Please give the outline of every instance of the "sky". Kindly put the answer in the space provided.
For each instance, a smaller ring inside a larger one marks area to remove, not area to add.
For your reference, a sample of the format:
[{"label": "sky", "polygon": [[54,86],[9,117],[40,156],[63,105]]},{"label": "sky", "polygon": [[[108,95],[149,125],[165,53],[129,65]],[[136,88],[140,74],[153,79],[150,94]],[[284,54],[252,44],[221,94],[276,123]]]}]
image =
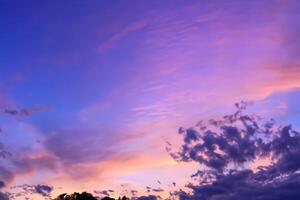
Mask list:
[{"label": "sky", "polygon": [[179,144],[178,128],[192,126],[200,120],[218,116],[234,111],[234,103],[244,100],[253,102],[252,109],[264,116],[299,127],[300,111],[299,99],[300,95],[300,3],[296,0],[255,0],[251,1],[215,0],[182,1],[174,0],[159,1],[141,0],[93,1],[68,0],[39,1],[35,0],[21,1],[1,0],[0,6],[0,105],[1,149],[5,149],[12,154],[6,158],[0,158],[0,179],[5,182],[6,188],[24,184],[44,184],[53,186],[55,194],[65,192],[111,189],[121,192],[129,188],[137,188],[142,194],[147,186],[155,188],[169,188],[173,181],[183,186],[198,164],[176,162],[165,149],[167,142]]}]

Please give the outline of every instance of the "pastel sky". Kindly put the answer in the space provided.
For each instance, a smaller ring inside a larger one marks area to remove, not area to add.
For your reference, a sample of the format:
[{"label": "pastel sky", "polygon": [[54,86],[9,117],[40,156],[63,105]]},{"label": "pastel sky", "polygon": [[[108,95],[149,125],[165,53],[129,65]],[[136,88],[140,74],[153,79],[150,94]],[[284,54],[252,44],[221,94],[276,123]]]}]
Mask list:
[{"label": "pastel sky", "polygon": [[156,188],[168,188],[172,182],[185,183],[195,168],[195,164],[176,163],[165,150],[166,142],[178,143],[177,129],[181,126],[191,126],[199,120],[222,115],[234,110],[233,104],[241,100],[254,101],[253,109],[265,116],[274,117],[281,122],[287,122],[299,127],[300,111],[300,38],[300,2],[296,0],[273,0],[229,1],[213,0],[183,1],[171,0],[162,1],[141,0],[97,1],[92,0],[40,1],[36,0],[18,1],[2,0],[0,4],[0,110],[1,140],[4,146],[13,155],[8,159],[0,159],[0,180],[4,180],[8,186],[40,183],[54,186],[56,193],[83,190],[91,191],[103,189],[112,189],[125,192],[125,188],[138,188],[141,193],[149,186]]}]

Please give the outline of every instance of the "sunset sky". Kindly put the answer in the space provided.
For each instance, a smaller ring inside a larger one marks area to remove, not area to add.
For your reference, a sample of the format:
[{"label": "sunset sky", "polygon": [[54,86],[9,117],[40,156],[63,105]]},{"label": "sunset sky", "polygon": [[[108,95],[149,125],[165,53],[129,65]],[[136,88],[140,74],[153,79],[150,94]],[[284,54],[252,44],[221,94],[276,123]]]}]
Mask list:
[{"label": "sunset sky", "polygon": [[165,151],[166,143],[179,144],[178,128],[192,126],[200,120],[223,115],[234,111],[233,103],[243,100],[254,102],[251,109],[267,117],[273,117],[280,122],[289,123],[300,128],[300,2],[296,0],[254,0],[248,1],[210,0],[164,0],[121,0],[115,1],[89,0],[41,1],[37,0],[17,1],[1,0],[0,6],[0,126],[2,131],[0,137],[0,150],[5,149],[13,155],[0,159],[0,180],[5,181],[5,189],[22,184],[46,184],[54,187],[54,193],[113,189],[120,193],[135,188],[143,195],[147,186],[169,190],[175,181],[181,188],[198,166],[192,163],[178,163]]}]

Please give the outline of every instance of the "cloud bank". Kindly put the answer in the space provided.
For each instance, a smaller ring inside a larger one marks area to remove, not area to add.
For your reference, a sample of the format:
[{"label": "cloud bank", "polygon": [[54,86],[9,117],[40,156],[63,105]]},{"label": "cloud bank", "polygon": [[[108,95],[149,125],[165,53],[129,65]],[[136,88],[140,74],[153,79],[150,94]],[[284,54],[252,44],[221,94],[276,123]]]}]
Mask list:
[{"label": "cloud bank", "polygon": [[[265,200],[287,200],[300,198],[300,191],[296,188],[300,188],[300,133],[294,130],[291,125],[283,126],[277,126],[273,120],[266,121],[262,120],[259,116],[244,114],[247,103],[243,102],[236,105],[238,110],[234,114],[225,116],[219,120],[209,120],[207,124],[202,122],[198,123],[196,126],[188,129],[180,128],[179,133],[183,135],[183,144],[179,152],[170,152],[171,156],[177,160],[185,162],[193,161],[200,164],[200,170],[192,176],[197,182],[196,184],[192,183],[186,185],[192,192],[178,191],[173,194],[179,196],[181,200],[232,200],[241,199],[250,200],[254,199]],[[263,165],[259,165],[255,170],[253,164],[263,159],[268,161]]]}]

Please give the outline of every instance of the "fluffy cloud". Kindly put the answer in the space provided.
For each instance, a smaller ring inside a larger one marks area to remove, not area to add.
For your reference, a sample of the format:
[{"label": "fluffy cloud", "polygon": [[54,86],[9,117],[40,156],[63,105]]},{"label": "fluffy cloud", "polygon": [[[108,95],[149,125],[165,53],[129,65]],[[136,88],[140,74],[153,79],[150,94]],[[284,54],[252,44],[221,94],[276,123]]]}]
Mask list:
[{"label": "fluffy cloud", "polygon": [[[181,191],[175,193],[179,196],[181,200],[195,199],[204,200],[225,200],[244,199],[248,200],[252,199],[271,200],[296,199],[300,198],[300,192],[296,188],[300,188],[300,165],[299,161],[300,157],[300,133],[294,130],[291,125],[285,126],[277,126],[273,120],[267,121],[262,120],[259,116],[243,114],[247,103],[242,102],[236,105],[238,110],[234,114],[225,116],[220,120],[209,120],[207,124],[200,122],[194,127],[188,129],[180,128],[179,133],[183,135],[184,142],[180,151],[170,154],[177,160],[186,162],[191,161],[197,162],[203,166],[193,177],[198,178],[199,184],[193,184],[191,183],[186,186],[191,189],[192,193]],[[265,166],[259,166],[257,172],[250,166],[260,159],[268,159],[269,163]]]}]

